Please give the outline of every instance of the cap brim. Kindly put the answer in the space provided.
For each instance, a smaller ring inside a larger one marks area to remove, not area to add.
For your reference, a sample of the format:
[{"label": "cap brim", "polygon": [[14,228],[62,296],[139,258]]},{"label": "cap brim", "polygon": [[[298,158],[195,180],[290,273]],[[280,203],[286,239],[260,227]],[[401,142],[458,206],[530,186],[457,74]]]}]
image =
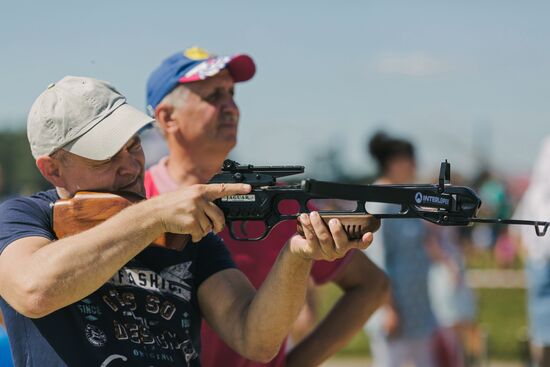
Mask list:
[{"label": "cap brim", "polygon": [[232,77],[235,82],[241,82],[249,80],[254,76],[256,69],[255,63],[251,57],[245,54],[241,54],[233,57],[228,63],[227,67]]},{"label": "cap brim", "polygon": [[112,157],[141,129],[155,120],[139,110],[127,104],[123,104],[115,110],[108,116],[98,123],[85,134],[73,141],[63,147],[63,149],[79,156],[94,160],[105,160]]}]

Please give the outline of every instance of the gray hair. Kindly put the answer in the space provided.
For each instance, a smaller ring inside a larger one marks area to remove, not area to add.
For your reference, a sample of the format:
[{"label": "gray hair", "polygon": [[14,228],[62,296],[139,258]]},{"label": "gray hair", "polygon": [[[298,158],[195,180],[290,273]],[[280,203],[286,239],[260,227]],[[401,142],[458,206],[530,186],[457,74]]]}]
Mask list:
[{"label": "gray hair", "polygon": [[[170,105],[175,108],[177,108],[181,106],[185,103],[190,91],[184,84],[180,84],[175,88],[163,98],[159,104],[166,103]],[[156,120],[153,123],[153,125],[158,132],[165,138],[166,138],[164,131]]]},{"label": "gray hair", "polygon": [[163,98],[160,103],[167,103],[173,106],[174,107],[178,107],[182,105],[186,100],[189,93],[189,89],[183,84],[179,84],[179,85]]}]

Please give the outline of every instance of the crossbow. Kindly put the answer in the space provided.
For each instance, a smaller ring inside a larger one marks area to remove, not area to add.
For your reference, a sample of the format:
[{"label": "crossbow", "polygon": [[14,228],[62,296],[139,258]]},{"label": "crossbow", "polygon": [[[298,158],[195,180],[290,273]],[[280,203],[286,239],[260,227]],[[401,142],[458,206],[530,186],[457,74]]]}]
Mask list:
[{"label": "crossbow", "polygon": [[[450,185],[450,163],[445,160],[441,164],[438,184],[369,185],[347,184],[306,179],[297,184],[283,185],[277,182],[277,178],[303,173],[304,166],[263,166],[243,165],[231,160],[226,160],[220,172],[211,179],[209,183],[246,183],[252,185],[252,190],[249,194],[228,196],[217,200],[216,203],[224,213],[232,238],[244,241],[254,241],[264,239],[276,224],[284,220],[297,219],[301,213],[308,213],[315,209],[315,205],[310,203],[318,199],[334,199],[356,201],[356,207],[350,211],[332,210],[319,210],[319,214],[326,221],[335,217],[341,221],[350,239],[359,239],[365,232],[377,230],[380,219],[405,218],[419,218],[438,225],[451,226],[466,226],[476,223],[531,225],[538,236],[544,236],[550,223],[545,221],[522,220],[493,218],[476,218],[482,202],[474,190],[468,187]],[[371,202],[401,205],[399,212],[380,214],[367,212],[366,205]],[[259,234],[251,236],[247,234],[244,224],[249,221],[260,222],[264,224]],[[280,204],[284,201],[292,201],[297,203],[295,212],[290,213],[282,212]],[[301,228],[298,220],[298,232]]]}]

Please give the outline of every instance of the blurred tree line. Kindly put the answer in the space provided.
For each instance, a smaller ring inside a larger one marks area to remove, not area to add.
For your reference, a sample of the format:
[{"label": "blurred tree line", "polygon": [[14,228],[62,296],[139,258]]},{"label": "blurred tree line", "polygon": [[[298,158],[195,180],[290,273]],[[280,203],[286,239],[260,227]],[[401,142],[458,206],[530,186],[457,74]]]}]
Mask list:
[{"label": "blurred tree line", "polygon": [[7,131],[0,131],[0,199],[10,196],[20,194],[30,194],[36,191],[50,187],[52,186],[44,180],[37,169],[29,147],[25,130],[9,130]]}]

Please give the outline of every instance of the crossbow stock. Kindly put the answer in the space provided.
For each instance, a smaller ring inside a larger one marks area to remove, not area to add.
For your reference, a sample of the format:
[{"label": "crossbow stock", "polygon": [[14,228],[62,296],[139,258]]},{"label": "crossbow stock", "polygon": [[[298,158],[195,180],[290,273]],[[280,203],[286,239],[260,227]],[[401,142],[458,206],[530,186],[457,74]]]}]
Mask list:
[{"label": "crossbow stock", "polygon": [[[231,160],[226,160],[221,171],[212,178],[210,183],[249,183],[252,187],[250,194],[229,196],[215,202],[222,209],[229,227],[230,234],[235,240],[252,241],[264,239],[276,224],[284,220],[297,219],[300,213],[307,213],[316,208],[311,202],[318,199],[334,199],[356,201],[355,209],[348,211],[332,210],[324,211],[319,209],[319,213],[325,221],[336,216],[341,221],[350,239],[360,238],[365,232],[377,229],[379,224],[372,222],[372,218],[384,219],[397,218],[420,218],[439,225],[452,226],[466,226],[476,223],[527,225],[534,226],[537,236],[544,236],[550,223],[543,221],[520,220],[493,218],[476,218],[481,205],[481,200],[474,190],[468,187],[450,185],[450,164],[446,160],[441,163],[438,184],[368,185],[346,184],[308,179],[302,180],[300,184],[286,185],[279,185],[276,179],[304,172],[304,166],[263,166],[241,165]],[[369,213],[365,207],[371,202],[401,205],[400,212],[384,214]],[[247,236],[243,223],[248,221],[263,222],[264,227],[259,235]],[[297,202],[299,209],[292,213],[284,213],[280,211],[280,203],[286,200]],[[242,223],[240,231],[235,227],[238,222]]]}]

